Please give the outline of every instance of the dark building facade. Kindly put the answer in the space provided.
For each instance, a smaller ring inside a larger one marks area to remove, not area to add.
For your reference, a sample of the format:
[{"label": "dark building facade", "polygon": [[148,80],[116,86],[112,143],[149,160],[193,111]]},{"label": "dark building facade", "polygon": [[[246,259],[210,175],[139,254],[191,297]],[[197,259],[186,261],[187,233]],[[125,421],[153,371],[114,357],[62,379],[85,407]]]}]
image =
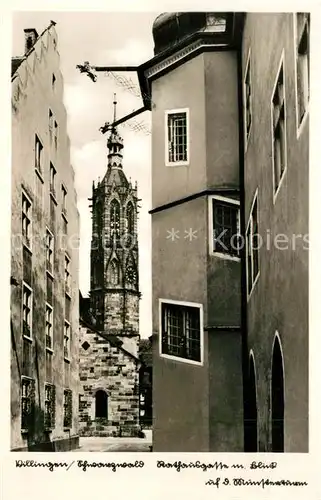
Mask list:
[{"label": "dark building facade", "polygon": [[[137,206],[137,186],[133,186],[127,179],[123,170],[122,159],[123,140],[118,133],[116,127],[112,127],[107,143],[108,151],[108,161],[107,170],[102,180],[93,186],[92,200],[91,285],[89,303],[89,309],[93,331],[86,327],[80,329],[80,378],[81,382],[80,403],[80,425],[82,434],[93,435],[97,434],[112,435],[137,434],[139,430],[139,371],[140,363],[138,358],[139,334],[139,303],[140,297],[138,271]],[[104,393],[104,411],[96,413],[94,401]]]},{"label": "dark building facade", "polygon": [[155,56],[139,68],[138,72],[145,105],[152,113],[152,270],[154,351],[153,376],[154,451],[213,451],[217,452],[266,451],[308,452],[308,184],[309,16],[305,14],[203,13],[166,13],[156,18],[153,28]]},{"label": "dark building facade", "polygon": [[78,334],[79,330],[78,311],[78,274],[79,268],[77,239],[79,235],[79,218],[74,180],[74,171],[70,163],[70,146],[67,131],[67,118],[63,100],[63,80],[60,70],[60,58],[57,48],[59,39],[53,22],[39,37],[35,29],[25,29],[25,54],[12,60],[12,129],[11,286],[11,449],[18,451],[66,451],[78,446]]}]

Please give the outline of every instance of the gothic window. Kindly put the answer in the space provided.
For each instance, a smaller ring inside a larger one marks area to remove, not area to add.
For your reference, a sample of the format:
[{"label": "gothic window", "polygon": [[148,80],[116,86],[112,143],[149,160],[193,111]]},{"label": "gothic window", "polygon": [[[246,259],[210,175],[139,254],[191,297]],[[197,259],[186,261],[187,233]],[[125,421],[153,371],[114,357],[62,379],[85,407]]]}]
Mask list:
[{"label": "gothic window", "polygon": [[131,261],[127,264],[125,278],[126,286],[130,288],[136,288],[137,284],[137,274],[136,269],[132,261]]},{"label": "gothic window", "polygon": [[108,282],[112,285],[118,285],[119,283],[119,267],[118,263],[114,260],[110,262],[108,270]]},{"label": "gothic window", "polygon": [[111,203],[110,208],[110,221],[111,235],[116,234],[116,236],[119,236],[120,232],[120,206],[118,201],[114,199]]},{"label": "gothic window", "polygon": [[126,214],[126,225],[127,231],[129,234],[133,234],[134,232],[134,208],[132,203],[130,201],[127,205]]},{"label": "gothic window", "polygon": [[108,417],[108,397],[105,391],[101,390],[98,390],[95,395],[95,418],[103,418],[107,419]]}]

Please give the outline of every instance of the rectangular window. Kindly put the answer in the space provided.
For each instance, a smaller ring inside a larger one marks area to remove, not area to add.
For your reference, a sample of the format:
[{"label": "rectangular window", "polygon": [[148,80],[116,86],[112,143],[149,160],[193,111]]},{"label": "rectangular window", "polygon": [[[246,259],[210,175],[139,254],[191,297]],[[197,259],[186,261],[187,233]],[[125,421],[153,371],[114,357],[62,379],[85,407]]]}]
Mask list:
[{"label": "rectangular window", "polygon": [[32,343],[29,338],[24,337],[23,340],[23,354],[22,371],[22,375],[29,377],[31,376],[32,360]]},{"label": "rectangular window", "polygon": [[66,218],[67,214],[67,204],[66,206],[67,198],[67,192],[66,188],[62,185],[61,189],[62,193],[62,213]]},{"label": "rectangular window", "polygon": [[65,319],[69,321],[70,321],[71,305],[71,300],[69,296],[67,295],[65,295]]},{"label": "rectangular window", "polygon": [[23,280],[27,285],[32,286],[32,255],[28,248],[24,246],[23,247]]},{"label": "rectangular window", "polygon": [[68,389],[64,389],[64,407],[63,424],[64,428],[71,428],[72,426],[72,391]]},{"label": "rectangular window", "polygon": [[65,359],[69,359],[70,357],[70,326],[69,322],[65,321],[64,328],[64,355]]},{"label": "rectangular window", "polygon": [[285,118],[285,96],[284,77],[283,60],[278,75],[272,99],[272,134],[273,166],[274,191],[275,195],[277,191],[286,168],[286,141]]},{"label": "rectangular window", "polygon": [[218,196],[210,197],[210,219],[212,223],[210,227],[210,251],[224,256],[239,257],[240,253],[240,218],[239,201]]},{"label": "rectangular window", "polygon": [[46,304],[46,347],[50,349],[53,349],[53,308],[48,304]]},{"label": "rectangular window", "polygon": [[181,358],[191,362],[202,363],[202,349],[201,342],[203,333],[201,323],[202,305],[188,305],[177,302],[166,301],[160,301],[161,327],[161,354],[167,356]]},{"label": "rectangular window", "polygon": [[251,67],[250,52],[248,58],[246,68],[244,82],[244,112],[245,114],[244,119],[245,137],[245,141],[246,147],[249,138],[252,122],[252,92],[251,71]]},{"label": "rectangular window", "polygon": [[47,304],[53,305],[53,281],[52,277],[48,274],[47,273],[46,280],[46,301],[49,303]]},{"label": "rectangular window", "polygon": [[54,238],[52,233],[47,229],[46,232],[46,269],[52,274],[53,274],[54,254]]},{"label": "rectangular window", "polygon": [[52,196],[50,196],[50,226],[53,232],[55,230],[56,212],[56,205],[54,200]]},{"label": "rectangular window", "polygon": [[31,247],[31,232],[32,210],[32,204],[30,200],[24,192],[22,194],[22,231],[23,241],[26,246],[30,249]]},{"label": "rectangular window", "polygon": [[298,125],[300,125],[307,110],[310,96],[310,79],[309,75],[310,65],[310,13],[296,13],[296,58],[297,80],[297,105]]},{"label": "rectangular window", "polygon": [[51,383],[52,381],[52,363],[53,353],[51,350],[47,349],[46,350],[46,382]]},{"label": "rectangular window", "polygon": [[33,337],[32,336],[32,300],[33,296],[32,294],[32,290],[29,286],[24,283],[23,286],[23,335],[27,336],[29,338]]},{"label": "rectangular window", "polygon": [[56,78],[54,74],[52,74],[52,89],[55,90],[56,84]]},{"label": "rectangular window", "polygon": [[70,260],[68,256],[66,254],[65,257],[65,289],[66,293],[70,294]]},{"label": "rectangular window", "polygon": [[189,133],[188,114],[188,110],[179,110],[173,111],[166,112],[166,143],[167,147],[166,154],[166,165],[188,164],[189,160]]},{"label": "rectangular window", "polygon": [[49,132],[50,144],[51,144],[53,140],[54,128],[54,120],[52,111],[49,108]]},{"label": "rectangular window", "polygon": [[258,207],[257,196],[255,196],[250,215],[246,235],[246,241],[247,263],[247,285],[248,294],[249,296],[256,282],[259,272],[259,240],[258,217]]},{"label": "rectangular window", "polygon": [[58,125],[56,121],[54,121],[54,145],[56,150],[57,150],[58,142]]},{"label": "rectangular window", "polygon": [[35,382],[33,379],[22,377],[21,384],[21,431],[27,431],[33,427],[34,410],[35,398]]},{"label": "rectangular window", "polygon": [[44,421],[44,425],[46,430],[52,430],[55,426],[55,413],[56,399],[56,395],[55,386],[51,384],[45,384],[45,404]]},{"label": "rectangular window", "polygon": [[35,138],[35,169],[39,171],[41,175],[43,172],[43,163],[42,165],[43,159],[43,147],[41,142],[39,138],[36,133]]},{"label": "rectangular window", "polygon": [[55,198],[56,194],[55,188],[56,180],[56,171],[52,163],[50,161],[50,192]]}]

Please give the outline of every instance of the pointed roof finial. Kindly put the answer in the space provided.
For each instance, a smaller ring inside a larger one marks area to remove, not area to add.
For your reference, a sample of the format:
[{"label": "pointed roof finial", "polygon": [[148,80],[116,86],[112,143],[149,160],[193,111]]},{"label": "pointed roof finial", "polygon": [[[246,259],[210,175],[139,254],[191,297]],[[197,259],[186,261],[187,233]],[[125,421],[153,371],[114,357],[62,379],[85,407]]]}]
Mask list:
[{"label": "pointed roof finial", "polygon": [[117,122],[116,121],[116,108],[117,102],[116,97],[116,93],[114,93],[114,99],[113,103],[114,107],[114,116],[113,123]]}]

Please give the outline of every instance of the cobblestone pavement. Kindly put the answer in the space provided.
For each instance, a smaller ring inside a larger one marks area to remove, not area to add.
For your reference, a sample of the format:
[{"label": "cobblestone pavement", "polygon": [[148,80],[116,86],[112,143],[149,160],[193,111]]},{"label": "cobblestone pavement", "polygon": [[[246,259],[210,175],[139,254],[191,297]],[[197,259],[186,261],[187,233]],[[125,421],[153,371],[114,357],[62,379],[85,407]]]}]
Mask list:
[{"label": "cobblestone pavement", "polygon": [[133,438],[91,437],[81,437],[79,441],[80,448],[73,450],[75,452],[97,452],[95,453],[104,452],[151,452],[150,448],[152,444],[151,435],[145,438]]}]

